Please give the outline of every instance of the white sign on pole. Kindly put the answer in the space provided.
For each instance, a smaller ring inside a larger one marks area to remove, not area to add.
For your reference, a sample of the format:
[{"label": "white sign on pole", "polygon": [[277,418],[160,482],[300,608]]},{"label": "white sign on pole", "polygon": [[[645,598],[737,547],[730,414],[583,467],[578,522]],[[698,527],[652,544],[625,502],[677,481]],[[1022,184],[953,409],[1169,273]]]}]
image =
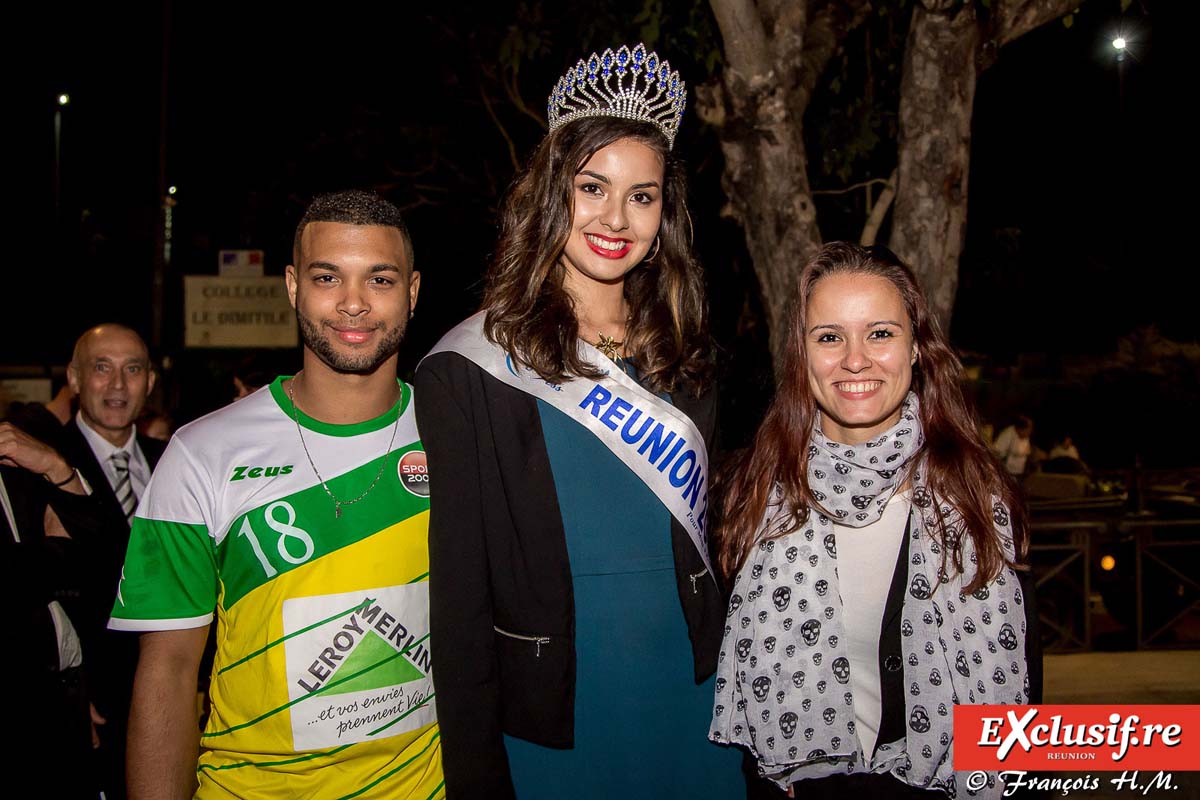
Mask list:
[{"label": "white sign on pole", "polygon": [[202,348],[294,347],[299,343],[295,315],[290,305],[283,278],[279,276],[238,278],[219,276],[185,276],[185,346]]},{"label": "white sign on pole", "polygon": [[262,277],[264,272],[264,251],[257,249],[242,249],[238,250],[219,250],[218,267],[220,277]]}]

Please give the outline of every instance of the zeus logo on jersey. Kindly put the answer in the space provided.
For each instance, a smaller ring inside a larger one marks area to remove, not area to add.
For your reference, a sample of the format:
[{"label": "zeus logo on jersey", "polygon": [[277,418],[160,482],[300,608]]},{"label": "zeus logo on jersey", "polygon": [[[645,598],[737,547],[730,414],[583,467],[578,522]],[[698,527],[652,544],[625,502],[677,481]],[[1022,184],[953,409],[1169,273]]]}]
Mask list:
[{"label": "zeus logo on jersey", "polygon": [[294,466],[290,464],[281,466],[236,466],[229,482],[239,481],[247,478],[272,477],[290,474],[293,470]]}]

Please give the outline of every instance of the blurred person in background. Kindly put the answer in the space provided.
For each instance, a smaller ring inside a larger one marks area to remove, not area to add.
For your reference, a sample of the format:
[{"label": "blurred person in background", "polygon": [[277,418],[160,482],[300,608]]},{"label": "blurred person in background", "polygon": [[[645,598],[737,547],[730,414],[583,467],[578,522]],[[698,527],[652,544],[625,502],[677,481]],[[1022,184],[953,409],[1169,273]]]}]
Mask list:
[{"label": "blurred person in background", "polygon": [[1019,479],[1031,465],[1030,458],[1033,452],[1032,440],[1033,422],[1028,416],[1019,415],[1014,423],[1001,430],[991,445],[992,452],[1000,461],[1009,474]]}]

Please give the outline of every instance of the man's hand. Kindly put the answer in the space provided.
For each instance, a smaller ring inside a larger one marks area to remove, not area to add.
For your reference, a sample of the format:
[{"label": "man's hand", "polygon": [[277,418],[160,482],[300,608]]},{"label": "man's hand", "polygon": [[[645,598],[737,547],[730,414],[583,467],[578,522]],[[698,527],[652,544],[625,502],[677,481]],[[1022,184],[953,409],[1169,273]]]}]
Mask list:
[{"label": "man's hand", "polygon": [[54,537],[70,539],[72,538],[55,511],[47,504],[43,517],[44,532],[47,537]]},{"label": "man's hand", "polygon": [[93,704],[89,702],[89,708],[91,727],[92,748],[96,749],[100,747],[101,743],[98,726],[105,725],[107,722],[106,718],[102,717],[98,712]]},{"label": "man's hand", "polygon": [[0,465],[20,467],[38,475],[43,476],[56,485],[69,480],[74,480],[74,470],[57,451],[8,422],[0,422]]}]

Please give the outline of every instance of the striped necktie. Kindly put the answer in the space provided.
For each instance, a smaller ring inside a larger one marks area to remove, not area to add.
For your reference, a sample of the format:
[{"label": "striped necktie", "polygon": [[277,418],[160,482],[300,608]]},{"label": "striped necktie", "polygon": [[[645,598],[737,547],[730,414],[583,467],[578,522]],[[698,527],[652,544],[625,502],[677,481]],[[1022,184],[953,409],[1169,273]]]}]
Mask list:
[{"label": "striped necktie", "polygon": [[129,471],[130,455],[127,451],[120,450],[113,453],[110,458],[116,475],[116,482],[114,488],[114,493],[125,515],[127,522],[131,521],[137,502],[137,498],[134,492]]}]

